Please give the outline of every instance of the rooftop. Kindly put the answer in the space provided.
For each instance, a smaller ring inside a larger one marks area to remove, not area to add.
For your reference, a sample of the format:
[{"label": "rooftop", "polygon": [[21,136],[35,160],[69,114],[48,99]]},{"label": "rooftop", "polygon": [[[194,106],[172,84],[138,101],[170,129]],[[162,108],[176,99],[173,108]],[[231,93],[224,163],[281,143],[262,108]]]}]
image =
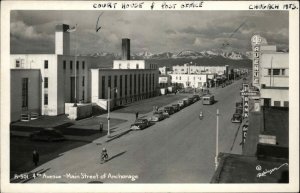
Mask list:
[{"label": "rooftop", "polygon": [[220,153],[219,156],[220,161],[219,162],[219,166],[212,179],[210,183],[288,183],[289,179],[289,168],[288,164],[289,164],[287,159],[266,159],[262,160],[258,159],[254,156],[250,156],[238,155],[234,154]]}]

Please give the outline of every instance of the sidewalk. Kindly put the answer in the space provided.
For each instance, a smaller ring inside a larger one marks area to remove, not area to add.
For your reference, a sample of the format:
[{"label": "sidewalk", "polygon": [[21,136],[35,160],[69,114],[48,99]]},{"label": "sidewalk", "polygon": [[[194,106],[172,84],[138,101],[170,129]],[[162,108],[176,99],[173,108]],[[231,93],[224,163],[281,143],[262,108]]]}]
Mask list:
[{"label": "sidewalk", "polygon": [[[113,112],[111,113],[110,114],[110,118],[119,118],[126,119],[127,121],[115,126],[116,127],[114,127],[110,129],[114,131],[110,134],[109,138],[108,136],[104,136],[97,139],[92,142],[95,143],[99,145],[102,144],[107,143],[128,133],[131,131],[130,127],[134,122],[136,118],[134,113],[121,113]],[[152,111],[148,113],[139,115],[139,118],[147,118],[151,116],[152,115]],[[103,117],[107,118],[107,114],[103,114],[98,117]]]}]

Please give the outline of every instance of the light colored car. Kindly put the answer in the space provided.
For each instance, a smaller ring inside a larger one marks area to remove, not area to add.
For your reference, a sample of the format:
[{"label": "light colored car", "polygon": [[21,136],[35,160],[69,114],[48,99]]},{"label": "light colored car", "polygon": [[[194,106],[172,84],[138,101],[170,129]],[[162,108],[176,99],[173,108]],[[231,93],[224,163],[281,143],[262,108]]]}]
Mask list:
[{"label": "light colored car", "polygon": [[158,122],[164,119],[164,118],[163,114],[154,114],[150,119],[149,121],[154,122]]}]

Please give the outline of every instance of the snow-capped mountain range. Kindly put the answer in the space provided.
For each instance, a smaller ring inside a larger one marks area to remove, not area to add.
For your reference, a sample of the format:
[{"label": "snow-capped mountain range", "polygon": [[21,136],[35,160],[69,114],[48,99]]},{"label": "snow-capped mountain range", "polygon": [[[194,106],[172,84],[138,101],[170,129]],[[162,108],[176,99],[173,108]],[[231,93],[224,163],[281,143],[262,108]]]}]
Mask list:
[{"label": "snow-capped mountain range", "polygon": [[[167,59],[174,58],[172,59],[181,58],[189,58],[193,59],[202,58],[211,58],[221,56],[221,57],[230,59],[235,60],[249,59],[250,58],[248,54],[239,52],[232,51],[228,52],[221,50],[208,50],[199,52],[191,50],[185,50],[178,53],[166,52],[155,54],[152,53],[147,51],[143,52],[136,53],[132,53],[131,56],[132,59]],[[120,59],[121,55],[120,54],[101,52],[98,53],[90,54],[90,56],[99,57],[111,57],[116,59]]]}]

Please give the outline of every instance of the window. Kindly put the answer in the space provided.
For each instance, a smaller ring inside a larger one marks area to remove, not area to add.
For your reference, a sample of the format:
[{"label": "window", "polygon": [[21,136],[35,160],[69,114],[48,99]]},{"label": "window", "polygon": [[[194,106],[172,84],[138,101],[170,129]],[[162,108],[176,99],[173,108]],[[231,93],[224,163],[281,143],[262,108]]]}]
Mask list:
[{"label": "window", "polygon": [[127,75],[125,75],[125,96],[127,96]]},{"label": "window", "polygon": [[273,75],[280,75],[280,69],[273,69]]},{"label": "window", "polygon": [[121,69],[121,63],[119,63],[119,69]]},{"label": "window", "polygon": [[48,94],[44,94],[44,105],[48,105]]},{"label": "window", "polygon": [[271,69],[268,69],[268,75],[271,75]]},{"label": "window", "polygon": [[70,68],[72,71],[73,65],[73,61],[70,61]]},{"label": "window", "polygon": [[279,107],[280,107],[280,101],[274,101],[274,106]]},{"label": "window", "polygon": [[108,87],[111,87],[111,76],[108,76]]},{"label": "window", "polygon": [[130,73],[130,91],[129,93],[131,96],[132,92],[132,75]]},{"label": "window", "polygon": [[136,69],[139,69],[139,64],[136,64]]},{"label": "window", "polygon": [[44,80],[44,88],[48,88],[48,77],[45,77]]},{"label": "window", "polygon": [[142,87],[141,85],[142,89],[142,92],[144,92],[145,85],[144,84],[144,73],[142,76]]},{"label": "window", "polygon": [[79,67],[79,61],[76,61],[76,68],[78,71]]},{"label": "window", "polygon": [[138,75],[138,85],[139,83],[138,89],[138,93],[142,92],[141,91],[141,84],[140,80],[141,82],[141,77],[139,73]]},{"label": "window", "polygon": [[127,63],[127,69],[130,69],[130,63]]},{"label": "window", "polygon": [[105,99],[105,76],[102,76],[102,90],[101,94],[102,94],[101,98],[104,99]]},{"label": "window", "polygon": [[82,80],[82,85],[84,88],[85,82],[85,77],[83,75]]},{"label": "window", "polygon": [[289,101],[284,101],[284,107],[289,107]]},{"label": "window", "polygon": [[48,69],[48,60],[44,60],[44,69]]},{"label": "window", "polygon": [[18,68],[22,65],[19,64],[21,63],[20,60],[16,60],[16,68]]},{"label": "window", "polygon": [[281,75],[284,75],[282,76],[287,75],[285,73],[285,69],[282,69],[282,71]]},{"label": "window", "polygon": [[82,94],[82,101],[84,101],[85,95],[85,91],[83,89]]},{"label": "window", "polygon": [[[115,75],[114,78],[114,88],[117,88],[117,75]],[[118,97],[117,96],[117,91],[115,91],[114,94],[114,98]]]},{"label": "window", "polygon": [[123,92],[122,87],[122,75],[120,75],[120,87],[119,85],[120,89],[120,97],[122,97],[122,90]]},{"label": "window", "polygon": [[148,74],[146,74],[146,92],[148,92]]},{"label": "window", "polygon": [[137,85],[136,78],[136,74],[134,74],[134,94],[136,94],[136,89]]},{"label": "window", "polygon": [[65,71],[66,67],[66,61],[64,59],[63,64],[63,68]]},{"label": "window", "polygon": [[28,78],[22,78],[22,108],[28,108]]},{"label": "window", "polygon": [[82,69],[85,69],[85,61],[82,61]]}]

